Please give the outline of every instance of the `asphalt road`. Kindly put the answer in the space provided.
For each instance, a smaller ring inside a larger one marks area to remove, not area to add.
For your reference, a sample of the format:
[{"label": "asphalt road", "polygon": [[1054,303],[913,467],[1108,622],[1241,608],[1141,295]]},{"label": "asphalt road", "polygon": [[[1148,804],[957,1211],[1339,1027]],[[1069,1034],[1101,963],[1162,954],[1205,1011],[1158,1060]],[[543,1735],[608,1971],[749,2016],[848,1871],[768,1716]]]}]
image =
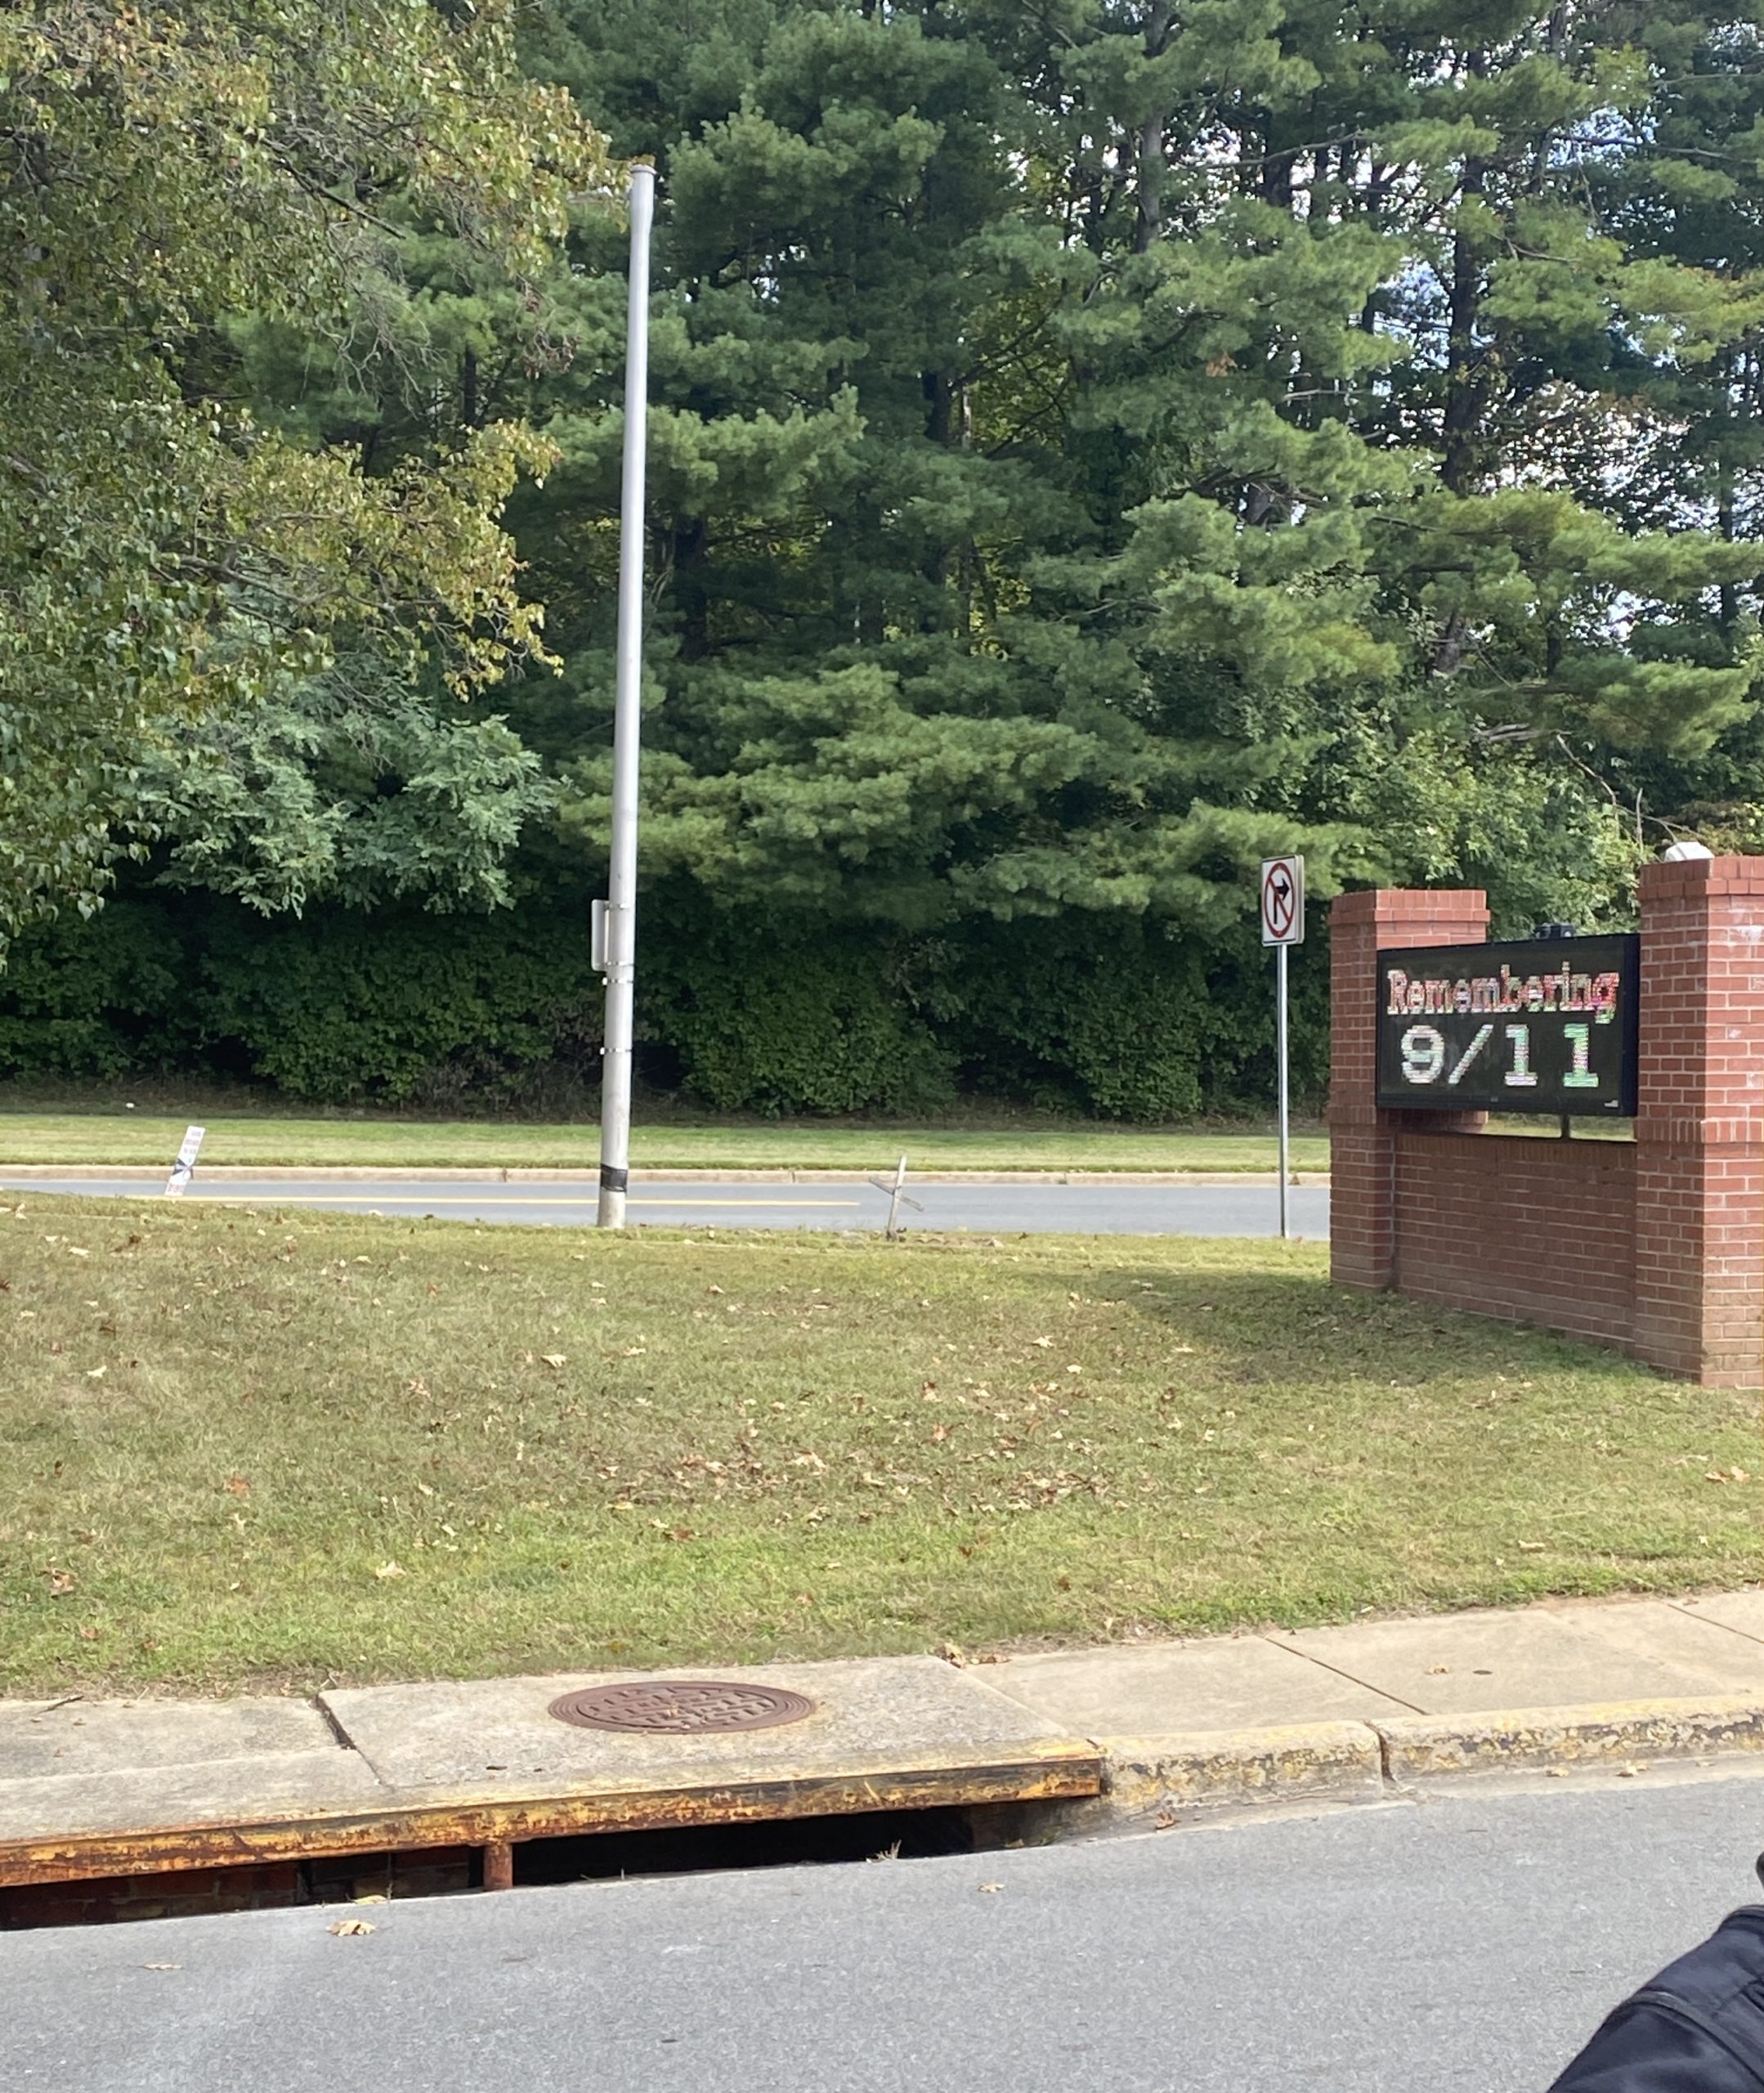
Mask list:
[{"label": "asphalt road", "polygon": [[[1255,1236],[1277,1233],[1277,1185],[926,1184],[908,1184],[920,1210],[902,1210],[908,1229],[983,1233],[1038,1232]],[[432,1180],[313,1177],[204,1181],[199,1172],[189,1199],[221,1199],[283,1207],[308,1205],[392,1215],[576,1226],[592,1223],[598,1192],[592,1178],[504,1183],[437,1176]],[[748,1184],[677,1181],[638,1183],[629,1197],[629,1221],[656,1226],[875,1230],[886,1223],[889,1195],[870,1184]],[[36,1194],[154,1196],[156,1187],[136,1178],[8,1178],[0,1172],[0,1185],[16,1196]],[[1312,1239],[1327,1237],[1328,1190],[1325,1186],[1290,1187],[1292,1232]]]},{"label": "asphalt road", "polygon": [[4,2085],[63,2093],[334,2093],[337,2086],[396,2086],[401,2093],[1540,2093],[1613,2002],[1757,1892],[1750,1863],[1764,1834],[1764,1779],[1652,1787],[1645,1778],[1595,1792],[1493,1795],[960,1858],[634,1880],[366,1907],[371,1936],[333,1937],[328,1908],[0,1935]]}]

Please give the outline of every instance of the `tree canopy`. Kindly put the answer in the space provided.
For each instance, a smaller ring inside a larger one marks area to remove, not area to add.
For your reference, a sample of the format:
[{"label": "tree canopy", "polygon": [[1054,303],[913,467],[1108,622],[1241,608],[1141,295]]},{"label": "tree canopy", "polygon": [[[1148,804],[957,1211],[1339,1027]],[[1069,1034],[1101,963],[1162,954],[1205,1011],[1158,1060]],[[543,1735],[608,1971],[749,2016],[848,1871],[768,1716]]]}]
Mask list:
[{"label": "tree canopy", "polygon": [[[20,226],[0,364],[16,393],[39,336],[68,346],[24,406],[3,542],[13,744],[45,782],[7,842],[14,893],[82,891],[102,852],[140,838],[146,881],[279,909],[499,907],[572,918],[599,878],[607,833],[623,318],[622,235],[597,146],[657,164],[644,838],[647,1020],[665,1062],[720,1102],[865,1102],[908,1068],[1127,1111],[1183,1109],[1242,1090],[1265,1051],[1247,882],[1262,854],[1303,848],[1318,894],[1365,878],[1486,884],[1502,923],[1621,921],[1636,858],[1682,826],[1730,848],[1764,847],[1757,690],[1764,478],[1764,34],[1755,15],[1712,3],[1370,0],[546,0],[527,9],[236,4],[135,17],[57,7],[9,19],[20,51],[4,197]],[[766,1025],[781,996],[851,1079],[820,1091]]]},{"label": "tree canopy", "polygon": [[539,648],[539,610],[517,586],[515,554],[497,519],[519,468],[539,465],[544,448],[517,426],[488,426],[372,473],[346,445],[294,441],[257,413],[227,330],[244,320],[293,329],[345,365],[392,349],[406,247],[442,237],[516,284],[548,270],[574,200],[607,183],[598,141],[564,92],[525,79],[516,61],[508,5],[437,9],[423,0],[197,0],[140,10],[96,0],[39,0],[0,18],[0,925],[56,901],[90,904],[108,861],[154,833],[139,771],[162,738],[219,714],[236,719],[288,686],[371,661],[463,691],[483,686]]}]

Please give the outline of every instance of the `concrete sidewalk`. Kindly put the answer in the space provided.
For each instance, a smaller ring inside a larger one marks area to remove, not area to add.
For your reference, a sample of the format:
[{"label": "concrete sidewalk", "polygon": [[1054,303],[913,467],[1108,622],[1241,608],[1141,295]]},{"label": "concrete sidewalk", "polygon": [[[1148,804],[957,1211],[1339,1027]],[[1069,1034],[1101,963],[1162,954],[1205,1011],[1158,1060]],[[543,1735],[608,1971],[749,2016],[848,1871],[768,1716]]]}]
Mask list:
[{"label": "concrete sidewalk", "polygon": [[680,1670],[669,1678],[723,1682],[748,1712],[781,1694],[809,1707],[729,1735],[577,1728],[552,1704],[579,1689],[656,1683],[655,1676],[618,1673],[347,1689],[300,1699],[0,1701],[0,1888],[328,1856],[470,1846],[483,1853],[486,1883],[507,1880],[514,1844],[549,1836],[943,1804],[1013,1808],[999,1835],[1045,1836],[1181,1822],[1220,1805],[1380,1800],[1434,1779],[1491,1772],[1567,1777],[1764,1750],[1764,1589],[1695,1598],[1578,1602],[969,1661],[920,1657]]}]

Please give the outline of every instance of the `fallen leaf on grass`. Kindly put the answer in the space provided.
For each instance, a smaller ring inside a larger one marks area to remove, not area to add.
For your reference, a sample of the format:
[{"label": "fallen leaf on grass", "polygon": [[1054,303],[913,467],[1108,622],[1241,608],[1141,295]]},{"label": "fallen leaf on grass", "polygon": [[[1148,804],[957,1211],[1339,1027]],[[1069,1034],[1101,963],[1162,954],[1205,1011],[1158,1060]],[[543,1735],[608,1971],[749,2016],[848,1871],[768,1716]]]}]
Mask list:
[{"label": "fallen leaf on grass", "polygon": [[327,1930],[332,1934],[338,1936],[359,1936],[369,1934],[376,1929],[371,1922],[360,1918],[341,1918],[332,1923]]},{"label": "fallen leaf on grass", "polygon": [[70,1593],[77,1588],[78,1580],[74,1573],[51,1568],[47,1573],[51,1596],[59,1598]]},{"label": "fallen leaf on grass", "polygon": [[243,1475],[233,1474],[227,1477],[224,1487],[228,1495],[242,1499],[249,1495],[251,1485]]},{"label": "fallen leaf on grass", "polygon": [[566,1363],[566,1356],[561,1353],[550,1353],[541,1356],[543,1362],[555,1369],[561,1369]]},{"label": "fallen leaf on grass", "polygon": [[385,1580],[402,1577],[407,1573],[395,1562],[388,1562],[377,1567],[374,1573],[378,1580]]}]

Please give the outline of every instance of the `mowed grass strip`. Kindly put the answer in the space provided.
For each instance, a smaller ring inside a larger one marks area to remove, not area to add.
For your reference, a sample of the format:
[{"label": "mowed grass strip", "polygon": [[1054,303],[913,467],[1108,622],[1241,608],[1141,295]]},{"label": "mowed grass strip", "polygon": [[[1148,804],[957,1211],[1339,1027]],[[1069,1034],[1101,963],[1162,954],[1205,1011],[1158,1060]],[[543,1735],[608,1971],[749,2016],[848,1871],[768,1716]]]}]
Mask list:
[{"label": "mowed grass strip", "polygon": [[1596,1351],[1327,1285],[1323,1253],[1309,1245],[1143,1239],[955,1240],[580,1232],[28,1198],[0,1217],[0,1685],[12,1694],[343,1681],[1094,1639],[1624,1589],[1680,1590],[1755,1578],[1759,1535],[1754,1401],[1666,1381]]},{"label": "mowed grass strip", "polygon": [[[203,1166],[598,1169],[600,1134],[596,1123],[544,1125],[493,1121],[424,1122],[205,1114],[198,1108],[181,1116],[115,1111],[0,1111],[0,1163],[170,1167],[190,1118],[206,1125]],[[632,1134],[632,1160],[641,1168],[830,1168],[891,1171],[904,1151],[913,1170],[1274,1171],[1278,1146],[1273,1132],[1122,1128],[1079,1124],[1060,1127],[895,1129],[806,1125],[638,1127]],[[1294,1135],[1291,1156],[1296,1170],[1327,1170],[1327,1136],[1308,1127]]]}]

